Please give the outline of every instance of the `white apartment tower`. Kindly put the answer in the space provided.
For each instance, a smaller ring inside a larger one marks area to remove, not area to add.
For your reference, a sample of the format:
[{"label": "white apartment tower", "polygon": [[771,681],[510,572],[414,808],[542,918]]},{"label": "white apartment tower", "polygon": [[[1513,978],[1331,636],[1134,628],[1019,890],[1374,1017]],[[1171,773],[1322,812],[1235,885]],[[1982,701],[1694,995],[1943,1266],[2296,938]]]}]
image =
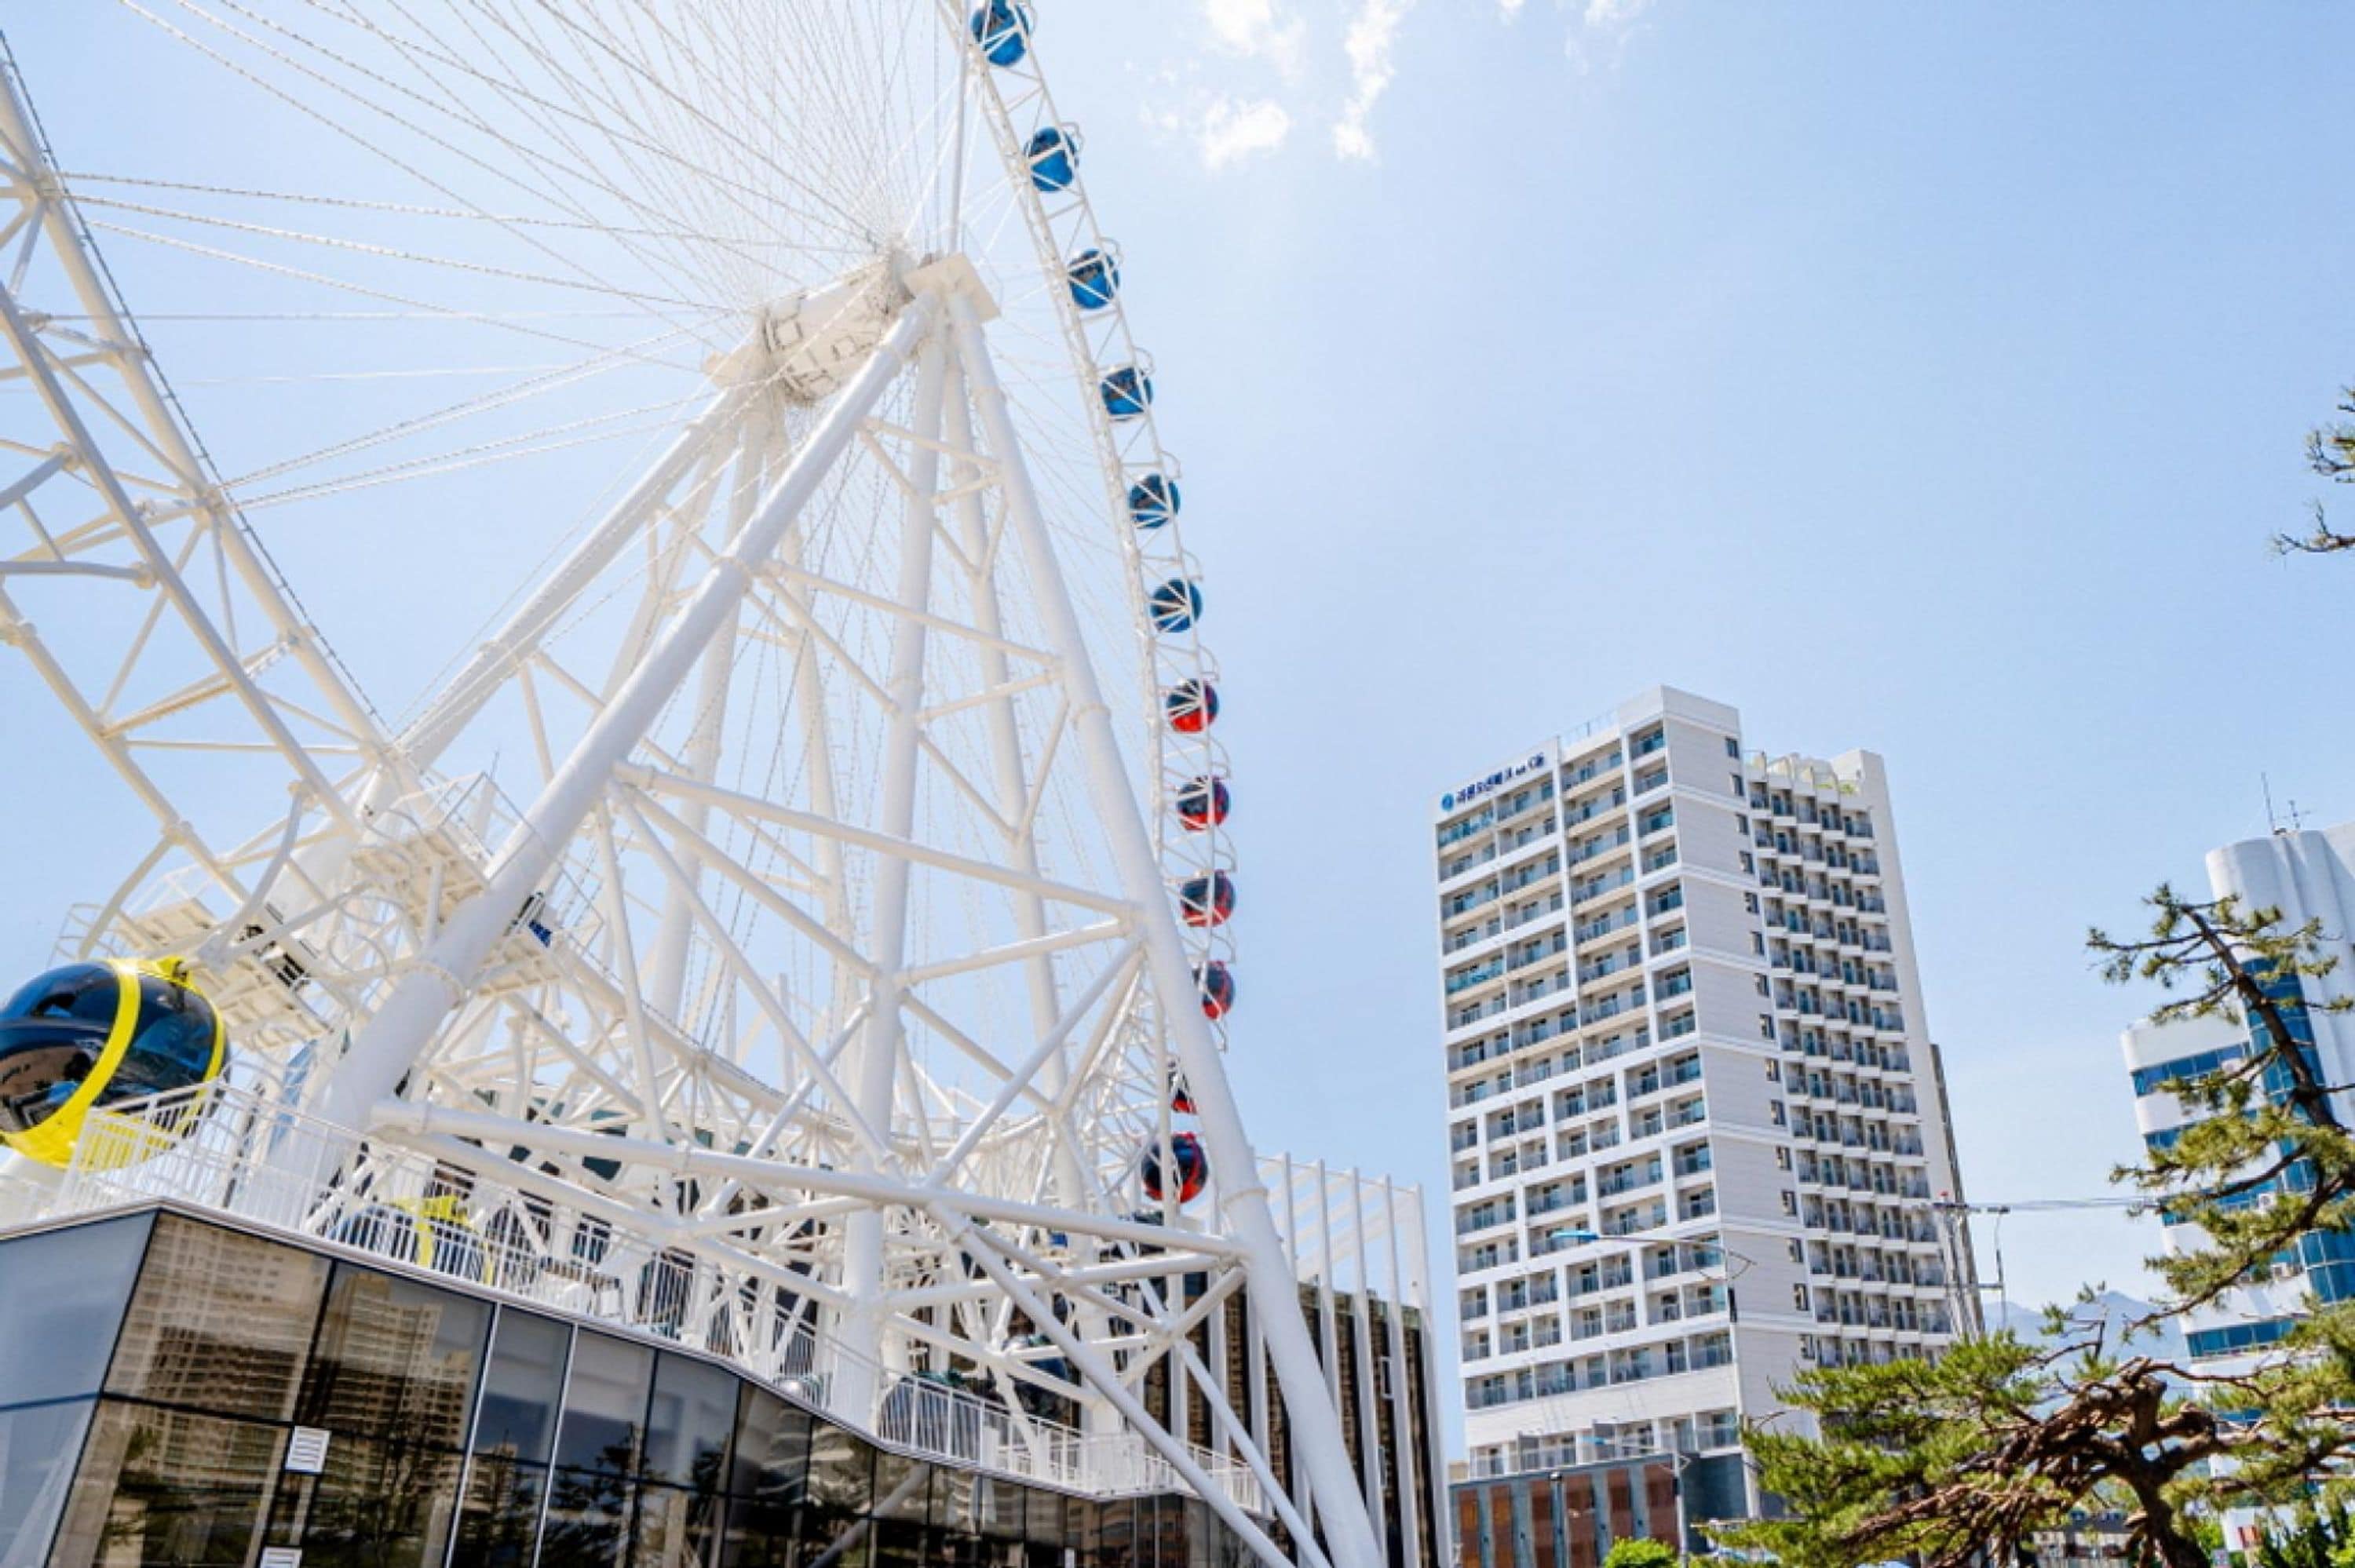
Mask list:
[{"label": "white apartment tower", "polygon": [[1925,1355],[1947,1343],[1969,1262],[1948,1263],[1934,1201],[1961,1196],[1936,1053],[1926,1032],[1882,761],[1860,750],[1828,761],[1748,750],[1734,708],[1657,687],[1578,732],[1536,747],[1436,798],[1433,830],[1453,1184],[1453,1231],[1472,1471],[1488,1476],[1661,1450],[1693,1455],[1685,1489],[1700,1518],[1754,1510],[1754,1485],[1736,1454],[1741,1422],[1781,1410],[1775,1392],[1811,1364]]}]

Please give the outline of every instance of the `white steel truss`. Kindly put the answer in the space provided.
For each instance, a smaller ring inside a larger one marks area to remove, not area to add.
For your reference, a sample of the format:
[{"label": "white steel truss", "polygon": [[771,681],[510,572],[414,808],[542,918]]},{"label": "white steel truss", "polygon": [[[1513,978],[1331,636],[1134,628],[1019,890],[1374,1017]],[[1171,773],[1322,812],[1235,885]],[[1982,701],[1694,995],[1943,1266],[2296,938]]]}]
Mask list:
[{"label": "white steel truss", "polygon": [[[1216,673],[1154,588],[1196,581],[1173,529],[1138,513],[1138,484],[1176,513],[1176,471],[1140,414],[1098,388],[1105,371],[1143,366],[1107,285],[1090,304],[1066,259],[1112,254],[1075,185],[1034,178],[1039,134],[1056,122],[1034,56],[932,0],[906,0],[943,63],[874,116],[894,141],[840,191],[904,185],[918,193],[887,227],[810,195],[807,230],[759,230],[719,210],[754,174],[795,186],[821,159],[737,145],[801,131],[705,111],[724,50],[680,10],[656,48],[625,24],[591,40],[621,79],[559,70],[548,34],[486,31],[470,57],[440,34],[352,23],[389,50],[372,74],[301,33],[189,5],[219,32],[173,35],[213,58],[250,49],[282,71],[283,102],[382,91],[405,63],[456,122],[575,195],[633,270],[625,292],[704,355],[660,405],[668,437],[403,723],[379,716],[295,598],[247,517],[255,482],[219,479],[97,257],[83,181],[61,175],[10,63],[0,127],[0,329],[37,414],[0,426],[0,634],[154,819],[155,844],[67,932],[68,955],[189,956],[236,1042],[240,1105],[324,1132],[237,1152],[249,1185],[350,1195],[404,1172],[630,1227],[709,1275],[699,1312],[790,1299],[796,1328],[840,1351],[827,1404],[868,1424],[916,1371],[975,1379],[1019,1426],[1048,1399],[1093,1437],[1139,1440],[1269,1560],[1370,1566],[1383,1557],[1299,1303],[1299,1287],[1198,991],[1226,939],[1198,881],[1226,870],[1223,835],[1164,831],[1173,791],[1224,771],[1200,726],[1167,726],[1165,701]],[[1236,1409],[1192,1336],[1240,1291],[1291,1425],[1292,1493],[1267,1461],[1267,1408]],[[517,447],[504,436],[325,482],[296,499],[314,504]],[[336,459],[450,429],[496,401],[474,398],[326,450]],[[1210,1408],[1210,1432],[1171,1431],[1140,1392],[1155,1368]],[[728,308],[668,293],[690,257],[725,249]],[[1209,1467],[1248,1469],[1293,1558]],[[727,177],[634,179],[692,145]],[[1004,188],[969,186],[969,135],[996,152]],[[1208,1156],[1207,1196],[1179,1192],[1188,1144]],[[371,270],[348,286],[405,304],[418,297]],[[706,205],[658,231],[652,194]],[[746,268],[761,243],[825,259]]]}]

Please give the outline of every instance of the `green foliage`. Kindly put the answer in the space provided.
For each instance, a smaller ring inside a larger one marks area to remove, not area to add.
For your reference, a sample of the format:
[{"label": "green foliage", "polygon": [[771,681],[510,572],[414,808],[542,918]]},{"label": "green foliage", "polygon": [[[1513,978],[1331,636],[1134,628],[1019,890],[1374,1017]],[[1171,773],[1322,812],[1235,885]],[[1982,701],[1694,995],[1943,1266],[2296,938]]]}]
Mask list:
[{"label": "green foliage", "polygon": [[2260,1540],[2254,1559],[2254,1568],[2341,1568],[2355,1542],[2350,1529],[2355,1525],[2344,1502],[2302,1509],[2286,1522],[2266,1530]]},{"label": "green foliage", "polygon": [[[2347,1004],[2298,1001],[2286,1011],[2280,992],[2295,980],[2328,976],[2339,960],[2323,950],[2319,920],[2285,930],[2278,909],[2244,910],[2232,896],[2206,903],[2186,901],[2163,884],[2146,903],[2156,912],[2147,938],[2120,942],[2095,927],[2087,939],[2113,982],[2154,981],[2173,995],[2151,1014],[2155,1022],[2220,1016],[2247,1025],[2258,1048],[2244,1061],[2204,1077],[2179,1081],[2177,1095],[2200,1118],[2173,1145],[2115,1173],[2114,1179],[2153,1198],[2154,1207],[2172,1222],[2196,1224],[2208,1239],[2206,1246],[2151,1261],[2183,1308],[2272,1273],[2276,1258],[2308,1234],[2355,1225],[2355,1137],[2342,1125],[2307,1054],[2279,1044],[2311,1033],[2289,1011],[2337,1010]],[[2266,1092],[2267,1075],[2287,1086],[2276,1095]],[[2269,1202],[2251,1199],[2289,1188]]]},{"label": "green foliage", "polygon": [[1643,1538],[1631,1538],[1615,1541],[1604,1557],[1603,1568],[1669,1568],[1678,1562],[1678,1554],[1674,1547],[1663,1542]]},{"label": "green foliage", "polygon": [[[1769,1552],[1793,1568],[1846,1568],[1907,1556],[1936,1568],[2016,1558],[2037,1531],[2063,1528],[2073,1512],[2116,1508],[2126,1514],[2132,1558],[2146,1568],[2207,1568],[2216,1511],[2231,1506],[2293,1506],[2345,1482],[2355,1446],[2355,1304],[2317,1311],[2256,1371],[2229,1377],[2140,1353],[2137,1343],[2159,1316],[2118,1329],[2091,1311],[2055,1309],[2043,1344],[2005,1333],[1956,1345],[1938,1361],[1827,1367],[1804,1373],[1785,1397],[1816,1418],[1813,1434],[1753,1428],[1749,1438],[1764,1489],[1785,1499],[1790,1516],[1712,1531],[1722,1544]],[[2116,1175],[2200,1243],[2155,1264],[2171,1289],[2166,1314],[2274,1274],[2282,1255],[2316,1231],[2355,1227],[2355,1141],[2298,1039],[2311,1037],[2301,1012],[2320,1010],[2294,982],[2328,975],[2336,967],[2318,924],[2286,929],[2278,911],[2183,899],[2164,885],[2151,896],[2148,935],[2122,941],[2095,929],[2088,941],[2106,979],[2155,983],[2169,995],[2154,1018],[2226,1017],[2247,1025],[2253,1047],[2247,1059],[2175,1089],[2200,1119],[2170,1148]],[[2331,1545],[2326,1561],[2268,1563],[2264,1568],[2355,1568],[2355,1554]]]}]

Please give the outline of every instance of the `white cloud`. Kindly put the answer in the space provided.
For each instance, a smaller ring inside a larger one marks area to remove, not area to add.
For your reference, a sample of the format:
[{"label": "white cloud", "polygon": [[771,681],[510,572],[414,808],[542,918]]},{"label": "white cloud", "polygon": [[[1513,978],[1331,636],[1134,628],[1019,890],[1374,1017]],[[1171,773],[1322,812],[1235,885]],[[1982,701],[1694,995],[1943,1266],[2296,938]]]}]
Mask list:
[{"label": "white cloud", "polygon": [[1633,25],[1651,5],[1652,0],[1587,0],[1582,14],[1585,26],[1599,29],[1624,29]]},{"label": "white cloud", "polygon": [[1580,25],[1571,29],[1565,39],[1565,55],[1582,75],[1591,69],[1595,53],[1602,54],[1606,65],[1615,69],[1653,0],[1585,0],[1580,13]]},{"label": "white cloud", "polygon": [[1397,31],[1413,0],[1364,0],[1346,30],[1344,44],[1350,69],[1351,91],[1332,133],[1335,152],[1343,158],[1367,160],[1374,157],[1375,148],[1369,126],[1372,109],[1394,78],[1393,53]]},{"label": "white cloud", "polygon": [[1297,16],[1286,16],[1275,0],[1202,0],[1204,13],[1215,42],[1230,53],[1269,59],[1287,80],[1297,78],[1305,57],[1305,24]]},{"label": "white cloud", "polygon": [[1504,18],[1508,21],[1517,18],[1523,7],[1525,0],[1499,0],[1499,8]]},{"label": "white cloud", "polygon": [[1220,96],[1205,108],[1195,129],[1195,139],[1206,169],[1216,171],[1256,154],[1273,152],[1287,138],[1292,123],[1288,111],[1273,100],[1239,101]]}]

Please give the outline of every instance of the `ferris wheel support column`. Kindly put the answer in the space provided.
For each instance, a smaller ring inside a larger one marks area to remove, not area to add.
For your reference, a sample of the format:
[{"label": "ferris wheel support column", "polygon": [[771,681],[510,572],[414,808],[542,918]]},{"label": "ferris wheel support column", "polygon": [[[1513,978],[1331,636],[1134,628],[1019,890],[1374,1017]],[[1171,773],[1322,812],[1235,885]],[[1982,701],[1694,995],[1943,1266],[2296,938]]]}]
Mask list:
[{"label": "ferris wheel support column", "polygon": [[1022,544],[1062,676],[1095,807],[1129,895],[1140,908],[1140,933],[1173,1043],[1194,1099],[1213,1169],[1230,1173],[1219,1179],[1220,1208],[1230,1235],[1245,1254],[1253,1319],[1266,1344],[1336,1568],[1382,1568],[1386,1561],[1351,1467],[1339,1417],[1300,1312],[1296,1285],[1207,1019],[1185,1002],[1196,990],[1188,957],[1170,909],[1165,877],[1128,778],[1079,620],[1016,436],[1012,418],[973,303],[960,291],[947,301],[959,356],[998,472],[1008,524]]},{"label": "ferris wheel support column", "polygon": [[479,969],[612,785],[614,778],[721,629],[733,619],[752,583],[936,316],[932,296],[921,292],[910,300],[858,372],[847,383],[744,527],[711,565],[684,606],[549,780],[489,863],[485,887],[452,914],[432,943],[410,964],[328,1075],[310,1110],[331,1125],[357,1130],[376,1105],[390,1096],[447,1014],[468,994]]},{"label": "ferris wheel support column", "polygon": [[[704,656],[697,699],[697,718],[682,761],[688,776],[707,783],[715,779],[726,730],[726,711],[737,646],[736,626],[732,621],[722,630]],[[677,1022],[681,1017],[692,918],[687,890],[673,888],[666,898],[647,963],[647,1006]],[[725,538],[732,538],[749,522],[757,502],[773,423],[763,400],[741,425]],[[699,886],[705,863],[691,838],[680,850],[681,869]],[[705,832],[709,805],[690,800],[684,804],[683,818],[698,837]]]},{"label": "ferris wheel support column", "polygon": [[[952,508],[966,558],[976,564],[988,559],[989,533],[976,481],[981,466],[975,455],[972,408],[963,367],[951,364],[948,405],[955,413],[949,433],[955,449],[950,478],[957,498]],[[985,709],[994,779],[1003,815],[1008,822],[1024,822],[1030,793],[1013,704],[1001,696]],[[1052,957],[1041,954],[1025,964],[1033,1028],[1042,1039],[1056,1027],[1062,1011]],[[1050,1177],[1055,1200],[1077,1208],[1085,1207],[1089,1195],[1078,1150],[1060,1136],[1053,1142]],[[977,572],[972,586],[974,623],[986,639],[1003,635],[1002,615],[994,574]],[[1013,900],[1017,938],[1028,941],[1043,937],[1048,929],[1044,900],[1026,891]],[[1050,1054],[1037,1077],[1046,1097],[1059,1100],[1069,1079],[1069,1048]],[[1001,689],[1009,682],[1008,662],[1000,648],[986,643],[977,652],[984,688]],[[1035,878],[1040,873],[1035,836],[1026,828],[1009,846],[1009,860],[1017,869]],[[1118,1414],[1101,1401],[1091,1400],[1082,1415],[1091,1430],[1114,1424]],[[1099,1310],[1088,1307],[1082,1317],[1092,1334],[1101,1329]],[[1079,1237],[1082,1266],[1094,1262],[1092,1244]]]},{"label": "ferris wheel support column", "polygon": [[[896,600],[905,612],[893,629],[888,690],[892,705],[883,745],[879,831],[903,842],[913,837],[925,679],[926,626],[933,567],[932,543],[937,524],[939,451],[946,348],[936,330],[922,348],[916,373]],[[889,1137],[905,1028],[901,1006],[912,862],[904,855],[886,855],[876,870],[873,910],[874,966],[858,1065],[857,1107],[868,1125]],[[839,1339],[854,1353],[843,1366],[841,1408],[860,1418],[874,1406],[873,1371],[891,1350],[882,1343],[884,1271],[883,1214],[869,1208],[847,1217],[843,1287],[855,1303],[840,1322]],[[884,1150],[869,1149],[857,1157],[853,1168],[873,1174],[881,1169]]]}]

